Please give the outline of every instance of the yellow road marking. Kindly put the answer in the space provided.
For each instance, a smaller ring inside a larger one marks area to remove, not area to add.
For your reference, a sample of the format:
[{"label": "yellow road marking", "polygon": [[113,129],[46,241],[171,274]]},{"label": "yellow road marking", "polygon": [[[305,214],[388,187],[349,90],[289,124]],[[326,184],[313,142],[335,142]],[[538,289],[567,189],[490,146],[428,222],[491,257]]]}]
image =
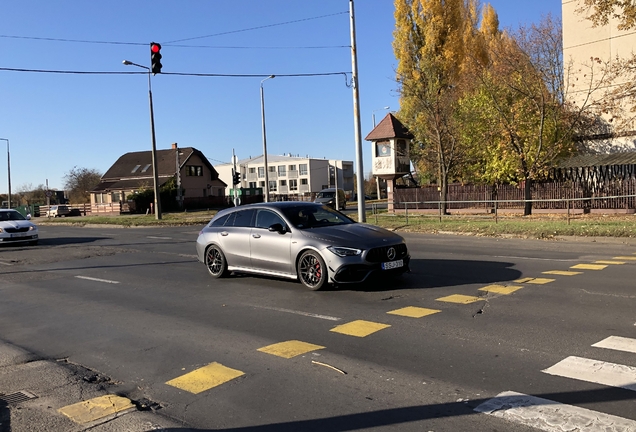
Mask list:
[{"label": "yellow road marking", "polygon": [[541,278],[533,278],[528,277],[528,278],[519,279],[514,281],[514,282],[519,283],[542,284],[546,284],[555,281],[555,279]]},{"label": "yellow road marking", "polygon": [[636,257],[626,256],[616,256],[618,257],[613,257],[613,259],[618,260],[625,260],[636,261]]},{"label": "yellow road marking", "polygon": [[494,285],[490,285],[479,289],[481,291],[491,292],[506,295],[508,295],[524,287],[520,286],[512,286]]},{"label": "yellow road marking", "polygon": [[236,370],[222,365],[214,361],[208,365],[166,382],[168,385],[196,394],[200,393],[222,384],[245,374],[242,371]]},{"label": "yellow road marking", "polygon": [[625,264],[625,261],[615,261],[603,260],[599,260],[601,261],[596,261],[593,263],[598,264],[616,265],[620,265]]},{"label": "yellow road marking", "polygon": [[129,399],[115,395],[105,395],[81,402],[60,408],[58,412],[66,416],[76,423],[83,424],[92,422],[112,415],[121,412],[135,409],[135,407]]},{"label": "yellow road marking", "polygon": [[436,299],[438,301],[463,304],[468,304],[482,300],[483,298],[472,296],[456,294]]},{"label": "yellow road marking", "polygon": [[533,279],[534,278],[527,277],[525,278],[523,278],[515,280],[514,282],[519,283],[525,283]]},{"label": "yellow road marking", "polygon": [[282,342],[259,348],[258,351],[289,359],[305,353],[317,350],[323,349],[326,347],[295,340]]},{"label": "yellow road marking", "polygon": [[571,276],[581,274],[583,274],[583,272],[568,271],[554,270],[552,271],[546,271],[541,273],[546,274],[551,274],[558,275]]},{"label": "yellow road marking", "polygon": [[387,312],[389,314],[415,318],[419,318],[441,312],[441,310],[439,310],[417,307],[410,306],[399,309]]},{"label": "yellow road marking", "polygon": [[569,267],[575,269],[596,270],[600,270],[604,269],[608,266],[607,265],[593,264],[579,264]]},{"label": "yellow road marking", "polygon": [[390,327],[390,325],[372,322],[361,320],[357,320],[349,323],[337,326],[330,330],[330,331],[347,335],[359,337],[365,337],[378,331],[386,328]]}]

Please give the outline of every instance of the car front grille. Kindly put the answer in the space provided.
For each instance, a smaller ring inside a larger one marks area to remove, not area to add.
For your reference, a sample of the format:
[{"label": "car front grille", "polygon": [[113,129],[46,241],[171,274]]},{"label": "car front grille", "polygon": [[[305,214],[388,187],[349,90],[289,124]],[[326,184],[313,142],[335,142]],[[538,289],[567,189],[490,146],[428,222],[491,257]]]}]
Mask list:
[{"label": "car front grille", "polygon": [[402,243],[396,245],[380,247],[369,250],[367,255],[366,260],[370,262],[382,262],[391,261],[387,255],[389,248],[393,247],[396,252],[396,257],[392,260],[397,260],[402,259],[406,257],[408,252],[406,244]]},{"label": "car front grille", "polygon": [[8,233],[18,233],[30,231],[28,227],[21,227],[19,228],[5,228],[4,230]]}]

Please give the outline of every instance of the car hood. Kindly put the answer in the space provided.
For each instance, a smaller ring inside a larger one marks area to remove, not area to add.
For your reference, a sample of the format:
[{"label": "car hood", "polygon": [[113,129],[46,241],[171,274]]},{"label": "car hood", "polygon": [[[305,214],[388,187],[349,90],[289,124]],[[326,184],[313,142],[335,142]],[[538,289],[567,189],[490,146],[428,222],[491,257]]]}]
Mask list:
[{"label": "car hood", "polygon": [[0,228],[16,228],[14,229],[23,228],[34,227],[36,226],[32,223],[26,220],[11,220],[9,221],[1,221],[0,224]]},{"label": "car hood", "polygon": [[336,244],[340,246],[347,246],[356,247],[364,249],[386,245],[397,244],[404,241],[401,236],[383,228],[363,223],[351,223],[353,224],[338,225],[312,228],[301,230],[302,235],[308,238],[324,242],[326,246],[330,244]]}]

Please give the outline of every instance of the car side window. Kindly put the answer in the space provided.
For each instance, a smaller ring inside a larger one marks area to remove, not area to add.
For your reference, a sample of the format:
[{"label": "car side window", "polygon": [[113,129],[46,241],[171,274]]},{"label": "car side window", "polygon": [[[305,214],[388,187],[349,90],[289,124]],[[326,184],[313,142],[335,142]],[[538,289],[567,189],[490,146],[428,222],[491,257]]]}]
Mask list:
[{"label": "car side window", "polygon": [[266,229],[275,224],[279,223],[284,226],[286,225],[282,218],[277,214],[271,211],[262,209],[257,212],[256,222],[255,226],[258,228],[264,228]]},{"label": "car side window", "polygon": [[227,221],[230,214],[227,214],[223,216],[212,221],[213,222],[209,225],[212,226],[221,226],[225,225],[226,221]]},{"label": "car side window", "polygon": [[[249,209],[247,210],[241,210],[234,213],[237,216],[235,216],[233,225],[236,227],[253,227],[253,222],[255,211],[254,209]],[[230,224],[225,224],[228,225]]]}]

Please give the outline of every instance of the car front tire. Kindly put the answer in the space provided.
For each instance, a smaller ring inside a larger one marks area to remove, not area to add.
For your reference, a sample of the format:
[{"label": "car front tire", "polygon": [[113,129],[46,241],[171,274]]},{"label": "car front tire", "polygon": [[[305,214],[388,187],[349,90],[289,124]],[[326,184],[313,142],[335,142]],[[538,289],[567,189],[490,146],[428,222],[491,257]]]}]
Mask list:
[{"label": "car front tire", "polygon": [[205,259],[205,263],[208,270],[212,277],[217,278],[221,278],[227,276],[229,272],[227,270],[227,262],[225,257],[222,251],[218,246],[212,245],[206,250]]},{"label": "car front tire", "polygon": [[309,289],[315,291],[322,289],[327,284],[328,272],[324,261],[318,253],[314,251],[307,251],[303,253],[298,261],[297,268],[297,275],[303,285]]}]

